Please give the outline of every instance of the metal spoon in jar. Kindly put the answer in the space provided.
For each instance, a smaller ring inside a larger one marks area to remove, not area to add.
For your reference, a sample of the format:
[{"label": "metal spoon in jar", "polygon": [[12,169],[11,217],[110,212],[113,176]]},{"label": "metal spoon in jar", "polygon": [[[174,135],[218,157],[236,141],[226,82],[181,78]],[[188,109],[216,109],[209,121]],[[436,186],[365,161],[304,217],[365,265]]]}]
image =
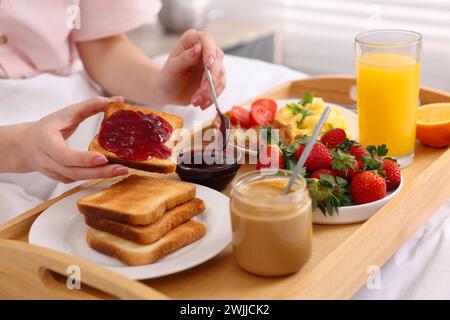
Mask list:
[{"label": "metal spoon in jar", "polygon": [[298,175],[301,169],[304,165],[311,151],[324,124],[329,115],[330,111],[331,111],[328,105],[323,112],[319,120],[314,129],[312,134],[309,138],[306,146],[302,153],[301,157],[300,157],[296,166],[294,169],[286,187],[283,193],[284,195],[288,194]]},{"label": "metal spoon in jar", "polygon": [[221,112],[218,102],[217,97],[212,78],[210,71],[206,65],[204,65],[206,77],[208,81],[211,93],[215,107],[220,119],[220,122],[219,129],[222,135],[223,139],[223,149],[225,149],[226,145],[227,145],[230,134],[230,120],[226,115]]}]

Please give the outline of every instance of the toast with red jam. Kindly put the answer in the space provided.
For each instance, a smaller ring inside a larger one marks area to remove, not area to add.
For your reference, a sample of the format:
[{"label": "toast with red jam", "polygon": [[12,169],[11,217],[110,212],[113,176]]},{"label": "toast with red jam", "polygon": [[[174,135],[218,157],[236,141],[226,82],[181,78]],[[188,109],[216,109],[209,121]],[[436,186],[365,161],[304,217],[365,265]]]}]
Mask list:
[{"label": "toast with red jam", "polygon": [[150,172],[167,173],[171,173],[175,171],[176,167],[176,156],[173,151],[179,137],[179,131],[183,126],[183,120],[181,117],[145,108],[133,106],[122,102],[111,102],[106,108],[100,130],[91,142],[89,146],[89,150],[98,152],[106,156],[110,163],[122,164],[128,167]]}]

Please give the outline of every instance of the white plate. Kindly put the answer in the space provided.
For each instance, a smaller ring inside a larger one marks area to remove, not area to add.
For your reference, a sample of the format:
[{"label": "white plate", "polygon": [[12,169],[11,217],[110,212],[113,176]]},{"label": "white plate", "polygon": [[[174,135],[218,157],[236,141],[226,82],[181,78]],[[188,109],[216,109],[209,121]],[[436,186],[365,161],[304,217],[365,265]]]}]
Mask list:
[{"label": "white plate", "polygon": [[330,216],[328,214],[326,217],[318,207],[313,213],[313,223],[318,224],[346,224],[362,222],[367,220],[373,215],[387,203],[391,200],[402,190],[403,186],[403,177],[402,175],[400,184],[397,189],[392,192],[389,192],[384,198],[370,203],[339,208],[339,214],[335,213]]},{"label": "white plate", "polygon": [[231,242],[231,227],[229,213],[229,198],[218,191],[196,184],[198,197],[204,200],[206,207],[206,212],[193,218],[204,223],[207,228],[207,233],[199,240],[168,255],[152,264],[139,266],[128,266],[118,260],[100,253],[90,248],[85,241],[87,229],[82,216],[78,211],[76,201],[83,196],[94,193],[105,187],[91,188],[65,198],[50,207],[35,220],[29,232],[29,243],[70,254],[106,267],[131,279],[149,279],[163,276],[189,269],[210,259],[223,250]]},{"label": "white plate", "polygon": [[[335,107],[341,110],[342,115],[348,124],[349,130],[348,130],[353,140],[358,140],[358,118],[356,113],[350,109],[333,103],[325,102],[325,104],[331,107]],[[300,99],[281,99],[279,100],[275,100],[279,108],[280,108],[289,103],[297,103]],[[247,149],[242,147],[236,146],[238,150],[245,152],[251,156],[256,156],[258,151]],[[243,107],[249,109],[251,106],[245,106]]]}]

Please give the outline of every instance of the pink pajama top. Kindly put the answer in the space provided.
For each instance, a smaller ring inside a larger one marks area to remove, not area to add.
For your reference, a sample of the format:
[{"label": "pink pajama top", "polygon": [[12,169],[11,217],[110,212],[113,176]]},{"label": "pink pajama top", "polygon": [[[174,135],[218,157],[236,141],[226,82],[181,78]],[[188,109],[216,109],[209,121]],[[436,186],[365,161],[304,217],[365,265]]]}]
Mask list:
[{"label": "pink pajama top", "polygon": [[153,20],[160,8],[160,0],[16,0],[0,0],[0,78],[27,78],[45,72],[61,75],[70,74],[77,58],[75,43],[103,38],[123,33]]}]

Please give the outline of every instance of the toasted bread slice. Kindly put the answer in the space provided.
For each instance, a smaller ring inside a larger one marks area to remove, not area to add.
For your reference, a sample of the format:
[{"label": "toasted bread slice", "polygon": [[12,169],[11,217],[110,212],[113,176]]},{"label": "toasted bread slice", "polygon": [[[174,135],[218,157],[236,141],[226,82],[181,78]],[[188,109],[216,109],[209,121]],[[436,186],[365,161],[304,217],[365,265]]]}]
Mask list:
[{"label": "toasted bread slice", "polygon": [[[103,148],[98,141],[98,135],[96,135],[89,145],[89,150],[98,152],[106,156],[110,164],[111,163],[123,164],[128,167],[150,172],[171,173],[175,171],[176,167],[176,156],[173,152],[171,157],[167,159],[159,159],[155,157],[145,161],[139,161],[123,159],[118,156],[114,153]],[[142,112],[146,114],[154,113],[170,123],[174,130],[172,135],[165,145],[172,150],[178,141],[179,137],[177,129],[181,129],[183,126],[183,120],[181,117],[141,107],[134,106],[119,102],[112,102],[108,104],[104,113],[104,119],[109,117],[115,112],[122,109]]]},{"label": "toasted bread slice", "polygon": [[96,229],[116,235],[120,237],[143,245],[155,242],[161,238],[171,230],[189,220],[196,215],[202,213],[205,209],[204,203],[201,199],[195,198],[194,199],[178,206],[164,213],[160,219],[153,223],[146,226],[133,226],[106,219],[97,219],[90,216],[89,214],[85,215],[85,221],[87,225]]},{"label": "toasted bread slice", "polygon": [[80,212],[93,218],[98,219],[107,219],[133,225],[147,225],[161,218],[165,211],[191,200],[195,197],[196,191],[195,185],[185,183],[177,181],[161,179],[138,175],[132,175],[127,178],[117,183],[106,189],[79,199],[77,203]]},{"label": "toasted bread slice", "polygon": [[89,246],[95,250],[118,259],[127,264],[133,266],[153,263],[162,257],[172,252],[201,238],[206,232],[206,228],[204,224],[196,221],[190,220],[172,230],[156,242],[146,245],[142,245],[96,229],[89,228],[86,239]]}]

